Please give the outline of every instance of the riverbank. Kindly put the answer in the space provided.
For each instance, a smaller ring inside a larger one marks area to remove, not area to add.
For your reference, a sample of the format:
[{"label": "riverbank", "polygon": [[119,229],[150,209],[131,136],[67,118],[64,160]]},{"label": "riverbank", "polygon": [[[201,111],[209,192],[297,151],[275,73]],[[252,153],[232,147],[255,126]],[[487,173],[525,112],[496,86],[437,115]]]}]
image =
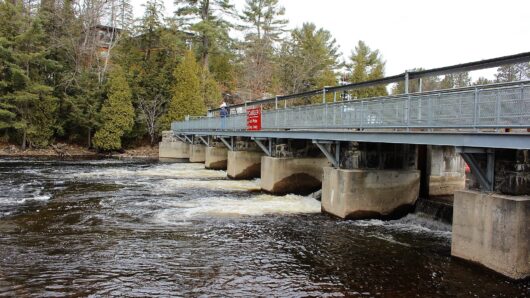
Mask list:
[{"label": "riverbank", "polygon": [[47,158],[70,159],[110,158],[129,159],[133,159],[137,158],[142,159],[154,159],[158,158],[158,146],[142,146],[125,150],[121,153],[117,152],[109,153],[99,153],[94,150],[73,144],[61,144],[61,143],[42,149],[29,149],[23,150],[18,146],[12,144],[0,143],[0,157],[34,158]]}]

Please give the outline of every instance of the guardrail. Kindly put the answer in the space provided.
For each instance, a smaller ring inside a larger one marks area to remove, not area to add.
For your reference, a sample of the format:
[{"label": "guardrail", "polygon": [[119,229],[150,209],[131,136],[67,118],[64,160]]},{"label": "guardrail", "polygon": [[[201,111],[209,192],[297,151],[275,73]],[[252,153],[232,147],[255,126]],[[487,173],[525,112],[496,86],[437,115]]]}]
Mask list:
[{"label": "guardrail", "polygon": [[[478,86],[474,88],[466,88],[389,96],[370,99],[347,101],[262,111],[262,130],[309,129],[408,129],[415,128],[434,129],[453,128],[470,129],[493,128],[530,128],[530,81],[511,83]],[[183,131],[226,130],[246,130],[246,114],[232,115],[224,119],[217,117],[206,117],[185,121],[172,123],[172,130],[176,132]]]}]

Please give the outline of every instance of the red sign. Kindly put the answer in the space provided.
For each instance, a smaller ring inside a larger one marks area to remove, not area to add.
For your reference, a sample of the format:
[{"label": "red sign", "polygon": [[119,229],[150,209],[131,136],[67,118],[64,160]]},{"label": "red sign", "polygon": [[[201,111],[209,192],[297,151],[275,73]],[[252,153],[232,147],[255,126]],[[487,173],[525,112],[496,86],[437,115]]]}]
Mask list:
[{"label": "red sign", "polygon": [[247,111],[247,130],[252,131],[257,131],[261,130],[261,109],[262,108],[259,107],[255,108],[248,108]]}]

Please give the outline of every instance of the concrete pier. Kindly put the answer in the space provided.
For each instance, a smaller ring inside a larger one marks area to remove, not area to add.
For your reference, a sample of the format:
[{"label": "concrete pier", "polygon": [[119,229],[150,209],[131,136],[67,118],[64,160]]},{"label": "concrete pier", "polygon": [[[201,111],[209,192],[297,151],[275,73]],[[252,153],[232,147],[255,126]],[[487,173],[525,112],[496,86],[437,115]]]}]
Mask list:
[{"label": "concrete pier", "polygon": [[222,170],[227,170],[228,154],[228,149],[224,147],[212,147],[208,146],[210,147],[206,147],[205,156],[205,169]]},{"label": "concrete pier", "polygon": [[263,156],[261,160],[261,188],[268,192],[276,194],[285,194],[289,193],[302,194],[306,194],[311,193],[321,188],[322,183],[323,167],[330,166],[326,158],[280,158]]},{"label": "concrete pier", "polygon": [[344,219],[390,218],[394,216],[402,215],[411,210],[419,195],[420,177],[420,172],[416,170],[388,170],[356,169],[348,170],[326,167],[324,170],[324,177],[322,191],[322,211]]},{"label": "concrete pier", "polygon": [[454,147],[448,146],[428,146],[428,188],[428,197],[445,196],[450,196],[454,195],[455,191],[465,189],[465,163],[458,153],[456,151]]},{"label": "concrete pier", "polygon": [[181,141],[168,141],[164,140],[159,143],[159,158],[164,159],[173,159],[177,160],[182,159],[187,159],[190,157],[189,152],[189,144],[185,143]]},{"label": "concrete pier", "polygon": [[227,176],[232,179],[242,180],[247,179],[259,178],[261,175],[261,158],[264,154],[262,152],[254,151],[228,151],[227,170]]},{"label": "concrete pier", "polygon": [[530,196],[512,196],[468,190],[455,192],[454,203],[451,252],[453,256],[478,263],[507,276],[514,279],[522,279],[530,275]]},{"label": "concrete pier", "polygon": [[201,144],[193,144],[190,146],[189,161],[193,163],[198,163],[205,162],[206,148],[206,146]]}]

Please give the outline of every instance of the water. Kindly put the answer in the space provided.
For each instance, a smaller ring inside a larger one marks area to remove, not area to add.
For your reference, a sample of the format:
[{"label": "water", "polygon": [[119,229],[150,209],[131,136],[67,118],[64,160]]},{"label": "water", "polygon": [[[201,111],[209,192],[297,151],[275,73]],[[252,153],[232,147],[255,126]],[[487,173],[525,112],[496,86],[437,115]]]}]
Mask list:
[{"label": "water", "polygon": [[226,181],[225,172],[204,170],[201,164],[165,164],[142,162],[124,162],[112,160],[65,162],[0,159],[0,296],[223,296],[340,297],[344,296],[383,297],[521,297],[530,296],[530,280],[513,282],[495,273],[450,257],[450,226],[429,220],[414,214],[397,221],[341,221],[320,213],[320,202],[310,198],[292,195],[279,197],[259,193],[259,181]]}]

